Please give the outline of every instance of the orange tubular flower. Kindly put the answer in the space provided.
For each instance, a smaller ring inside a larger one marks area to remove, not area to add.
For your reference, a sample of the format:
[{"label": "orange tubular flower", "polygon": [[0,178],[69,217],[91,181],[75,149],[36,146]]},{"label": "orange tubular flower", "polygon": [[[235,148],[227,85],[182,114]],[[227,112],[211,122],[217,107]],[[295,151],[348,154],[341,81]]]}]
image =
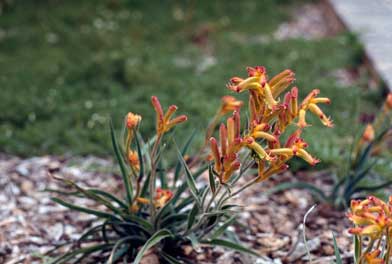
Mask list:
[{"label": "orange tubular flower", "polygon": [[177,108],[177,106],[173,105],[171,105],[165,115],[163,112],[163,110],[159,101],[157,97],[156,96],[152,96],[151,101],[156,113],[156,127],[157,133],[158,135],[162,135],[176,125],[186,121],[187,120],[187,116],[185,115],[181,115],[173,119],[171,119],[172,115],[176,112]]},{"label": "orange tubular flower", "polygon": [[137,152],[135,151],[130,150],[128,154],[128,161],[129,163],[135,171],[139,171],[140,169],[140,163]]},{"label": "orange tubular flower", "polygon": [[389,93],[385,101],[384,106],[384,111],[387,112],[391,111],[392,109],[392,93]]},{"label": "orange tubular flower", "polygon": [[[390,236],[390,231],[392,227],[392,196],[390,196],[388,204],[373,196],[369,196],[368,198],[362,201],[358,200],[351,200],[351,213],[347,214],[348,219],[356,226],[349,229],[349,233],[365,238],[369,238],[373,242],[379,240],[378,244],[379,246],[384,236]],[[362,258],[366,259],[367,263],[383,263],[381,258],[378,257],[380,253],[376,247],[375,251],[369,253],[365,252]],[[386,251],[391,250],[391,245],[386,244]]]},{"label": "orange tubular flower", "polygon": [[[164,189],[158,188],[157,188],[155,197],[154,198],[154,206],[157,208],[162,208],[173,196],[173,195],[172,191]],[[150,200],[146,198],[141,197],[137,197],[135,203],[131,206],[131,210],[132,212],[136,212],[141,207],[138,205],[142,204],[144,204],[146,205],[150,204]]]},{"label": "orange tubular flower", "polygon": [[142,118],[140,115],[135,114],[131,112],[129,112],[126,117],[126,127],[131,130],[137,127],[140,122]]},{"label": "orange tubular flower", "polygon": [[365,129],[362,135],[362,142],[369,142],[373,140],[375,136],[375,132],[373,126],[370,124],[368,124]]},{"label": "orange tubular flower", "polygon": [[157,208],[161,208],[173,197],[173,193],[169,190],[158,188],[157,187],[156,195],[154,199],[155,201],[155,205]]},{"label": "orange tubular flower", "polygon": [[240,146],[240,140],[234,140],[233,130],[230,134],[231,139],[229,139],[227,130],[225,125],[221,123],[220,132],[220,139],[221,145],[220,152],[217,141],[213,136],[209,140],[214,162],[214,169],[218,176],[219,180],[222,184],[226,183],[234,172],[239,169],[240,163],[237,158],[237,154],[236,151],[238,151]]},{"label": "orange tubular flower", "polygon": [[321,161],[311,156],[305,149],[308,145],[303,139],[299,137],[301,131],[297,130],[289,137],[286,143],[284,148],[277,148],[269,150],[270,154],[279,156],[283,156],[284,160],[286,161],[294,156],[297,156],[301,158],[311,165],[313,166],[320,162]]},{"label": "orange tubular flower", "polygon": [[304,99],[301,105],[299,112],[299,117],[298,126],[302,128],[306,127],[307,125],[305,118],[306,112],[308,110],[309,110],[314,114],[319,117],[319,118],[324,125],[328,127],[333,127],[333,123],[331,119],[325,115],[322,111],[317,105],[317,104],[321,103],[330,104],[330,99],[326,98],[319,98],[315,97],[321,92],[317,89],[314,89],[314,90],[310,92],[308,96]]},{"label": "orange tubular flower", "polygon": [[385,263],[383,259],[381,258],[379,258],[381,251],[378,249],[371,252],[365,254],[364,258],[365,258],[367,264],[381,264]]},{"label": "orange tubular flower", "polygon": [[236,99],[235,97],[231,96],[223,96],[221,102],[222,100],[221,106],[219,112],[218,112],[220,116],[222,116],[228,113],[230,113],[237,110],[238,112],[239,108],[243,105],[243,102]]},{"label": "orange tubular flower", "polygon": [[[278,103],[274,98],[282,91],[289,86],[294,79],[288,76],[291,76],[289,72],[283,73],[273,78],[269,84],[267,81],[266,69],[260,65],[255,67],[247,67],[248,74],[248,78],[244,79],[237,77],[232,78],[227,86],[231,90],[239,93],[248,90],[255,91],[256,94],[255,97],[261,97],[265,102],[271,110]],[[275,95],[274,97],[273,90],[275,90]]]},{"label": "orange tubular flower", "polygon": [[[318,116],[323,124],[329,127],[333,126],[332,122],[317,105],[321,103],[330,104],[330,99],[317,97],[319,90],[314,90],[298,105],[298,88],[294,87],[284,95],[283,100],[278,97],[295,81],[295,74],[290,70],[285,70],[269,80],[265,68],[261,66],[247,68],[248,78],[232,77],[226,87],[235,92],[239,93],[249,91],[249,117],[247,130],[241,135],[240,130],[239,109],[235,109],[232,117],[228,117],[226,125],[220,125],[220,148],[217,140],[213,136],[209,139],[211,151],[210,157],[214,160],[214,169],[221,182],[225,183],[240,165],[237,159],[238,152],[243,148],[247,148],[252,151],[252,157],[258,165],[259,176],[256,181],[262,181],[274,174],[284,171],[288,168],[287,161],[296,156],[313,165],[317,164],[319,160],[315,158],[306,151],[307,144],[300,136],[301,130],[298,130],[292,134],[282,148],[280,141],[280,135],[285,132],[286,128],[295,121],[301,129],[307,127],[306,115],[308,111]],[[222,106],[218,113],[231,111],[235,107],[226,108]],[[236,100],[230,97],[230,102]]]}]

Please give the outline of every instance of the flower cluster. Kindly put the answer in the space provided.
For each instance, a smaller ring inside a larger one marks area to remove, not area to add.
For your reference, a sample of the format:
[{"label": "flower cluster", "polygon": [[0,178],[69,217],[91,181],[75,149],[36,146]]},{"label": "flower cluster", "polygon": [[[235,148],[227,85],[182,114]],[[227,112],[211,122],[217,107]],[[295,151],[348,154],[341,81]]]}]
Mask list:
[{"label": "flower cluster", "polygon": [[[388,261],[390,257],[392,246],[392,196],[389,197],[389,202],[387,203],[373,196],[371,196],[364,200],[351,200],[351,211],[347,216],[350,221],[356,226],[349,229],[349,233],[353,234],[359,237],[360,243],[368,240],[366,248],[357,258],[358,263],[363,263],[362,260],[369,264],[378,263],[384,263]],[[385,247],[382,251],[380,247]]]},{"label": "flower cluster", "polygon": [[[151,101],[156,113],[156,132],[157,138],[155,142],[154,147],[151,153],[152,167],[154,167],[154,172],[151,177],[155,177],[155,160],[158,150],[157,148],[163,135],[176,125],[186,121],[187,119],[187,115],[181,115],[172,119],[173,115],[176,111],[178,109],[176,105],[170,105],[166,113],[164,113],[159,100],[156,96],[152,96]],[[133,113],[128,113],[126,117],[126,121],[127,135],[125,143],[126,153],[125,152],[126,158],[131,169],[131,174],[130,179],[132,176],[136,179],[137,177],[136,173],[140,171],[140,163],[138,153],[130,148],[136,130],[142,118],[141,116]],[[172,191],[159,188],[155,189],[155,183],[150,193],[156,193],[155,198],[147,199],[140,196],[140,180],[136,180],[136,198],[132,202],[130,211],[135,212],[139,210],[141,204],[152,204],[153,210],[161,208],[173,197]]]},{"label": "flower cluster", "polygon": [[[304,149],[309,145],[300,137],[303,128],[308,126],[306,119],[307,111],[315,114],[326,127],[333,127],[332,120],[323,113],[317,104],[330,104],[329,98],[318,97],[320,91],[315,89],[300,103],[298,103],[298,88],[294,87],[285,94],[282,100],[278,97],[295,81],[293,70],[285,70],[269,80],[265,68],[261,66],[247,67],[248,78],[232,77],[227,87],[231,90],[238,93],[249,91],[249,109],[248,126],[246,130],[241,133],[240,110],[243,104],[231,97],[224,97],[223,101],[236,102],[230,107],[221,107],[220,113],[226,114],[229,110],[233,110],[233,115],[227,119],[226,124],[221,124],[219,131],[219,145],[217,139],[213,137],[209,138],[215,172],[222,184],[229,181],[231,176],[241,165],[239,158],[239,152],[244,148],[251,150],[258,165],[259,174],[257,181],[263,181],[272,175],[288,169],[287,161],[296,156],[301,158],[313,166],[320,161],[311,155]],[[291,123],[298,128],[291,134],[285,142],[281,144],[281,137]]]}]

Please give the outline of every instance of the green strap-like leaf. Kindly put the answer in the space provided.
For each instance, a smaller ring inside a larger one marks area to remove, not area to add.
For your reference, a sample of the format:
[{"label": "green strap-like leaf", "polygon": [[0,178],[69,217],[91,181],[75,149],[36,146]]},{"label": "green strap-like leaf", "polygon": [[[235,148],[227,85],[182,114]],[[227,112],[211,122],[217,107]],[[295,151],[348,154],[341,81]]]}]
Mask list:
[{"label": "green strap-like leaf", "polygon": [[342,264],[342,261],[338,246],[337,245],[336,239],[334,233],[332,232],[334,246],[334,250],[336,259],[336,264]]},{"label": "green strap-like leaf", "polygon": [[56,258],[49,261],[48,264],[62,264],[69,263],[69,261],[80,254],[87,255],[94,253],[94,252],[106,250],[112,247],[114,245],[111,243],[109,244],[101,244],[83,248],[72,251],[61,256]]},{"label": "green strap-like leaf", "polygon": [[353,193],[355,192],[359,192],[364,191],[369,192],[374,191],[385,188],[391,185],[392,185],[392,181],[388,181],[386,182],[385,182],[379,185],[364,187],[359,187],[355,189],[354,189]]},{"label": "green strap-like leaf", "polygon": [[171,256],[168,254],[164,252],[161,252],[160,254],[165,261],[170,264],[184,264],[184,262],[179,260],[178,260],[172,256]]},{"label": "green strap-like leaf", "polygon": [[[120,248],[123,244],[129,241],[136,240],[140,240],[140,237],[136,236],[128,236],[126,237],[121,239],[116,242],[112,250],[108,260],[107,263],[107,264],[111,264],[115,263],[116,260],[120,257],[121,257],[121,254],[116,254]],[[123,255],[126,252],[122,252]]]},{"label": "green strap-like leaf", "polygon": [[158,172],[159,177],[161,184],[161,188],[166,189],[168,189],[167,177],[166,173],[166,169],[164,163],[161,158],[161,160],[159,162],[158,168],[159,168],[157,172]]},{"label": "green strap-like leaf", "polygon": [[[176,165],[175,169],[173,185],[173,188],[176,187],[176,184],[179,178],[181,169],[182,168],[182,164],[180,160],[179,160]],[[181,154],[181,156],[184,156],[186,153],[194,138],[196,130],[194,130],[191,134],[189,138],[187,140],[185,144],[182,149]]]},{"label": "green strap-like leaf", "polygon": [[199,206],[201,205],[200,200],[198,196],[198,191],[196,185],[195,179],[194,178],[182,155],[177,146],[176,145],[177,150],[178,158],[181,162],[183,166],[185,171],[186,180],[187,186],[188,184],[189,189],[195,200],[199,205]]},{"label": "green strap-like leaf", "polygon": [[149,249],[160,242],[163,239],[168,237],[172,237],[173,235],[170,231],[166,229],[162,229],[162,230],[157,231],[144,245],[140,250],[134,260],[133,264],[138,264],[141,260],[143,256],[146,252]]},{"label": "green strap-like leaf", "polygon": [[113,125],[111,121],[110,122],[110,132],[113,149],[114,149],[115,155],[119,164],[123,181],[125,189],[126,189],[126,195],[129,205],[132,201],[133,187],[128,174],[120,149],[118,144],[116,138]]},{"label": "green strap-like leaf", "polygon": [[356,264],[359,260],[361,256],[361,252],[362,250],[361,245],[362,247],[360,239],[358,235],[354,235],[353,239],[354,241],[354,261]]},{"label": "green strap-like leaf", "polygon": [[220,237],[226,230],[234,221],[236,217],[236,215],[235,215],[230,218],[214,231],[210,238],[212,239],[216,239]]},{"label": "green strap-like leaf", "polygon": [[54,197],[52,197],[51,200],[55,202],[73,210],[74,210],[89,214],[94,215],[101,218],[112,219],[120,220],[116,215],[109,213],[101,211],[91,209],[83,207],[78,206],[64,201],[58,198]]},{"label": "green strap-like leaf", "polygon": [[88,191],[95,193],[95,194],[103,196],[115,202],[125,210],[128,210],[128,208],[126,204],[117,197],[114,195],[110,193],[103,191],[99,189],[94,189],[90,188],[92,189],[88,189]]},{"label": "green strap-like leaf", "polygon": [[81,243],[91,235],[96,234],[94,233],[99,232],[104,224],[100,224],[100,225],[95,226],[89,229],[78,239],[78,243]]},{"label": "green strap-like leaf", "polygon": [[54,178],[57,180],[61,181],[69,186],[73,187],[74,188],[79,192],[86,198],[91,199],[105,206],[109,209],[111,210],[118,215],[122,215],[123,213],[120,209],[113,205],[111,201],[101,196],[96,194],[96,192],[93,192],[87,189],[83,188],[73,181],[68,179],[55,176]]},{"label": "green strap-like leaf", "polygon": [[155,230],[157,230],[159,227],[159,223],[162,217],[164,217],[167,213],[168,211],[172,209],[172,198],[170,201],[166,203],[163,207],[159,209],[158,213],[157,213],[155,218],[154,225]]},{"label": "green strap-like leaf", "polygon": [[210,188],[212,193],[215,194],[216,188],[214,175],[213,171],[213,167],[211,163],[209,166],[209,182]]},{"label": "green strap-like leaf", "polygon": [[135,139],[137,148],[139,163],[139,168],[140,166],[138,181],[141,181],[144,175],[144,161],[141,146],[140,142],[139,135],[136,130],[135,132],[134,130],[135,136],[136,134]]},{"label": "green strap-like leaf", "polygon": [[164,227],[171,225],[176,224],[176,222],[181,222],[188,218],[188,214],[184,213],[181,213],[177,214],[172,214],[163,219],[162,222],[161,226],[166,226]]},{"label": "green strap-like leaf", "polygon": [[195,203],[191,211],[189,212],[187,224],[187,230],[190,230],[192,227],[196,219],[196,216],[199,211],[199,207],[197,203]]},{"label": "green strap-like leaf", "polygon": [[[187,186],[187,182],[184,182],[183,184],[178,187],[176,192],[173,198],[173,204],[176,204],[180,198],[182,193],[185,191],[188,185]],[[207,168],[208,170],[208,164],[204,164],[194,173],[193,174],[194,179],[197,179]]]},{"label": "green strap-like leaf", "polygon": [[202,243],[211,245],[216,246],[220,246],[235,250],[241,252],[247,253],[253,255],[258,256],[260,255],[256,252],[236,242],[232,242],[227,240],[219,239],[211,239],[213,240],[202,241]]}]

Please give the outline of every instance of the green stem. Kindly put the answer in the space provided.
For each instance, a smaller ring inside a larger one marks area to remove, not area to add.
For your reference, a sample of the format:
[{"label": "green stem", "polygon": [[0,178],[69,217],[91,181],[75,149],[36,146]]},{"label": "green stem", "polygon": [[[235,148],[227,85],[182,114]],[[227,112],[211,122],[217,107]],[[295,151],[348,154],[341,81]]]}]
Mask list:
[{"label": "green stem", "polygon": [[154,195],[156,191],[156,156],[158,149],[162,136],[161,134],[158,134],[155,142],[153,146],[152,151],[150,156],[151,160],[151,166],[150,185],[150,209],[151,223],[154,223],[155,219],[155,212],[156,214],[155,208],[156,210],[154,203]]}]

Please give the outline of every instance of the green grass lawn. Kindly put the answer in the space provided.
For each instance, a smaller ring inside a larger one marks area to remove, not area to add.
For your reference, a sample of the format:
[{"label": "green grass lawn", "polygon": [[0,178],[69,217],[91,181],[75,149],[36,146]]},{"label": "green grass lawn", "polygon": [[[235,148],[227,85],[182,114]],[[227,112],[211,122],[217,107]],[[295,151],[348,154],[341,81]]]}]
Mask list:
[{"label": "green grass lawn", "polygon": [[[189,114],[189,122],[180,129],[175,134],[184,136],[194,129],[202,129],[216,110],[222,96],[230,92],[224,86],[232,75],[246,75],[244,68],[248,65],[265,65],[271,76],[286,68],[291,68],[296,72],[297,82],[303,96],[314,87],[320,88],[323,96],[331,97],[333,104],[325,111],[335,119],[336,128],[328,130],[323,129],[316,119],[306,135],[317,146],[330,146],[339,143],[339,148],[353,132],[352,128],[356,121],[355,112],[372,110],[379,97],[366,101],[367,93],[357,87],[340,87],[329,73],[335,69],[356,66],[361,58],[361,48],[349,34],[345,34],[319,41],[308,41],[301,39],[282,41],[273,40],[272,34],[278,25],[289,18],[291,6],[284,1],[234,1],[67,1],[28,1],[15,3],[11,10],[0,16],[0,151],[27,156],[47,153],[62,154],[66,153],[107,155],[112,152],[109,144],[108,121],[111,116],[118,128],[128,110],[143,115],[143,130],[151,133],[154,125],[154,115],[150,102],[150,95],[157,95],[165,106],[178,104],[179,112]],[[270,41],[256,41],[264,36]]]}]

